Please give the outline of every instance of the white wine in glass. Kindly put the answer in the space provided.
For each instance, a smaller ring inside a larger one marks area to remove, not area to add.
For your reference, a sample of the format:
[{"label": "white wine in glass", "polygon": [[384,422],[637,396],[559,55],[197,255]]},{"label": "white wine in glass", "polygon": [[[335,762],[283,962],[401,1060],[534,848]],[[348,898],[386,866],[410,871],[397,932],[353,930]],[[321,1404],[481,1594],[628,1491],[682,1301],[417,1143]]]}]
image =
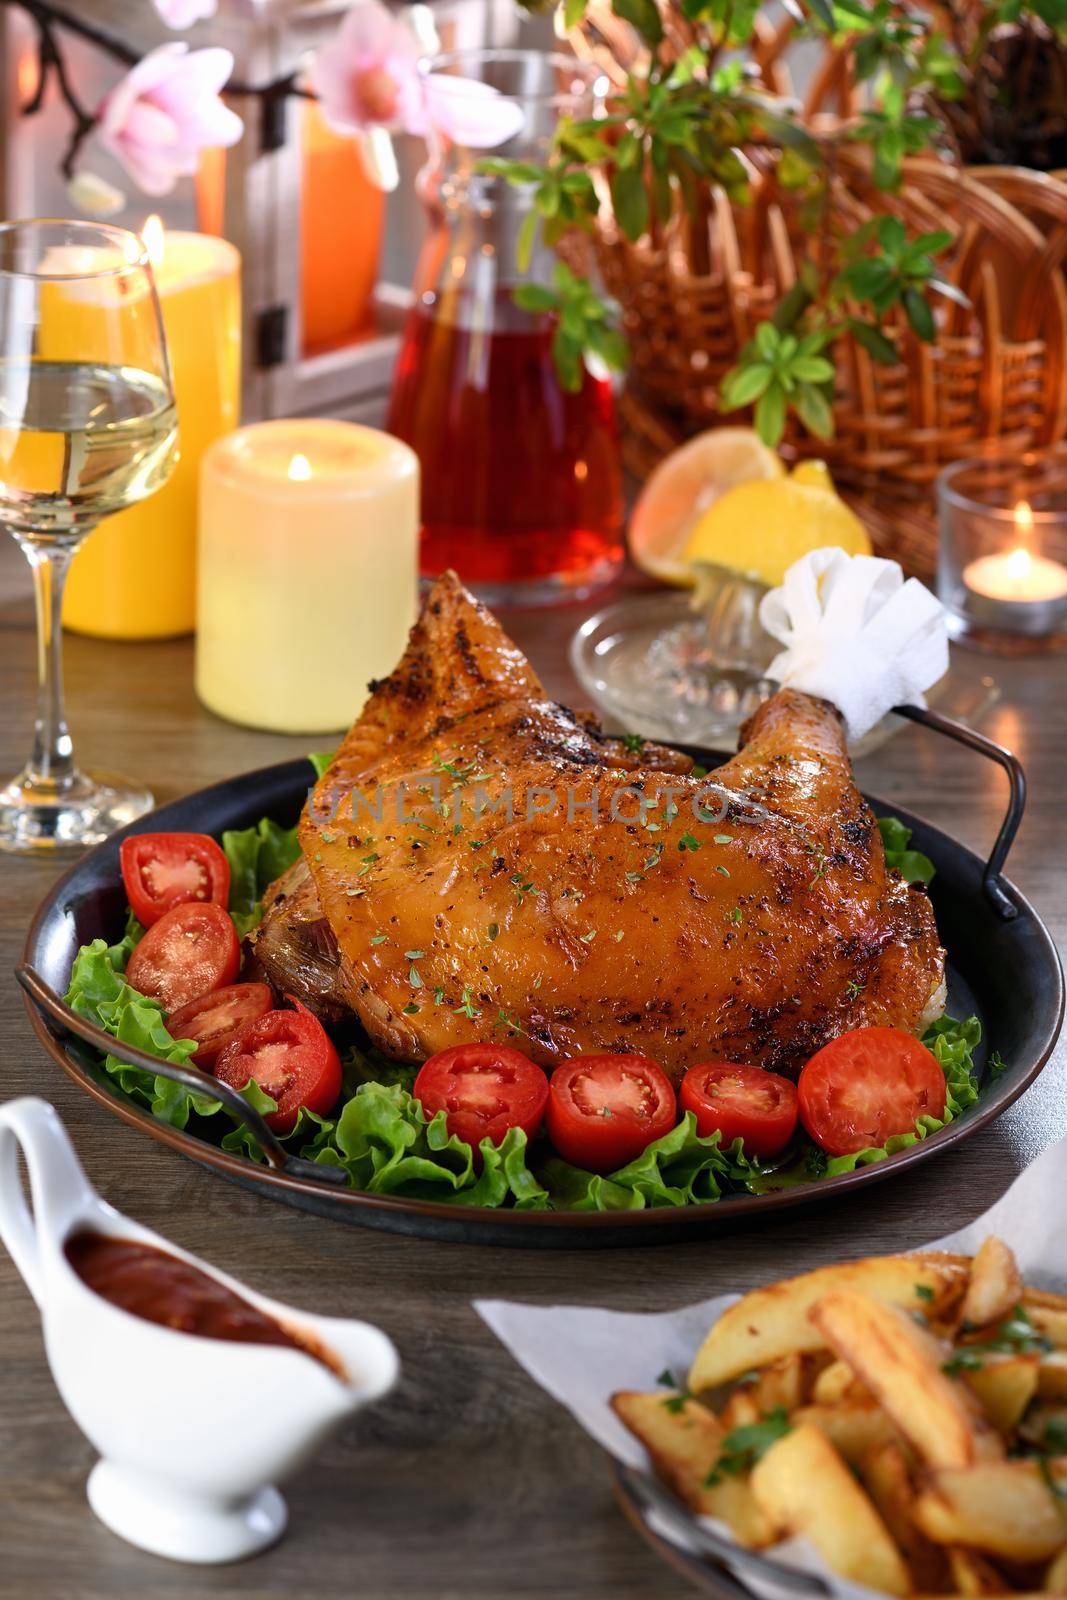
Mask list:
[{"label": "white wine in glass", "polygon": [[154,492],[167,479],[176,458],[177,420],[160,310],[147,256],[139,237],[119,229],[80,222],[38,220],[0,225],[0,520],[24,550],[33,571],[38,627],[38,698],[33,751],[24,770],[0,792],[0,849],[42,852],[93,845],[151,808],[151,792],[112,777],[91,777],[77,769],[62,702],[61,621],[63,584],[73,551],[101,519]]}]

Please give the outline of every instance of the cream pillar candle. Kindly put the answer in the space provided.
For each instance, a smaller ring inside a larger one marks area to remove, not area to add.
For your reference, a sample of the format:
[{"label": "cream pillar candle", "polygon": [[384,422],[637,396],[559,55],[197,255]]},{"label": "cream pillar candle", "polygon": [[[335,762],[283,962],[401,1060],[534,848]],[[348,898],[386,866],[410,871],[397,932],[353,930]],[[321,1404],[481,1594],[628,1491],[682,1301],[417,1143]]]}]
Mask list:
[{"label": "cream pillar candle", "polygon": [[228,720],[259,728],[294,733],[330,732],[347,727],[364,704],[369,679],[390,673],[403,651],[416,608],[420,473],[415,453],[391,435],[345,421],[294,418],[251,425],[215,442],[202,459],[200,491],[196,689],[204,704]]}]

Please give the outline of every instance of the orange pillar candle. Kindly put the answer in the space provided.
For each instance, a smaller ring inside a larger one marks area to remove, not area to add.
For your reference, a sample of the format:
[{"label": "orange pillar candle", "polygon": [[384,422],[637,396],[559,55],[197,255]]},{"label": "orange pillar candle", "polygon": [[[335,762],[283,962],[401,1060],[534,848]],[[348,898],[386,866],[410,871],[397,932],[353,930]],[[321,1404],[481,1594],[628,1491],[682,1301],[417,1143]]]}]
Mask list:
[{"label": "orange pillar candle", "polygon": [[[153,264],[166,333],[179,420],[179,461],[168,483],[153,497],[101,522],[74,557],[66,586],[63,620],[73,630],[98,637],[140,639],[176,636],[192,631],[195,625],[195,560],[198,474],[201,457],[210,443],[238,425],[240,395],[240,256],[229,242],[198,233],[164,232],[158,219],[149,219],[143,233]],[[84,307],[73,307],[66,337],[77,343],[78,317],[90,314]]]}]

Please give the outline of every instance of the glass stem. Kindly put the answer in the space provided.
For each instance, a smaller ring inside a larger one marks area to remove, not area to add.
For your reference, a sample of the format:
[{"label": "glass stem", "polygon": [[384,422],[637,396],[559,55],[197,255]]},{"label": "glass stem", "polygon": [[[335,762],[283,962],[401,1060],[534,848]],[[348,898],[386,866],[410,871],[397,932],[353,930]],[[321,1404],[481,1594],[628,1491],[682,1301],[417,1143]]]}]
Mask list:
[{"label": "glass stem", "polygon": [[37,667],[38,691],[33,750],[27,772],[31,784],[45,786],[59,793],[69,786],[76,774],[71,738],[64,715],[62,664],[62,602],[66,578],[73,550],[60,547],[47,549],[38,544],[24,544],[24,549],[33,572],[37,629]]}]

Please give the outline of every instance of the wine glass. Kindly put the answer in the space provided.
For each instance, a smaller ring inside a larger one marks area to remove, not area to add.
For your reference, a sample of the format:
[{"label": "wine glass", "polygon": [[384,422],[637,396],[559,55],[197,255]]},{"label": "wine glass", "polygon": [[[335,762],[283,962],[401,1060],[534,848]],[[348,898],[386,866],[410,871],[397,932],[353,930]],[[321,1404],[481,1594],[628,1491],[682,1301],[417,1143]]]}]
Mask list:
[{"label": "wine glass", "polygon": [[38,694],[33,751],[23,771],[0,791],[0,848],[23,852],[49,852],[95,844],[152,808],[151,792],[109,776],[91,777],[77,769],[62,705],[61,612],[65,577],[74,551],[101,519],[154,492],[166,480],[176,459],[177,419],[158,297],[145,247],[137,235],[118,228],[69,220],[31,220],[0,224],[0,520],[23,550],[32,568],[37,616]]}]

